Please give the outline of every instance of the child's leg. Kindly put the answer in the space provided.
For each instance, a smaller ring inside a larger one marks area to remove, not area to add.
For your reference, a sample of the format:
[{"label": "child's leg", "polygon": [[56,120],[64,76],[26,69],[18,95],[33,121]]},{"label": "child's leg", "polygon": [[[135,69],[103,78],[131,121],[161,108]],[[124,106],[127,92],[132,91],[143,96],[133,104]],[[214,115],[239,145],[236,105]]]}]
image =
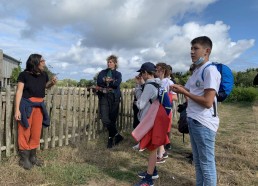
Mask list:
[{"label": "child's leg", "polygon": [[152,151],[150,151],[149,159],[148,163],[148,167],[147,172],[149,175],[153,175],[154,169],[156,165],[157,157],[157,149],[156,149]]},{"label": "child's leg", "polygon": [[171,134],[170,136],[170,132],[168,132],[167,135],[170,141]]},{"label": "child's leg", "polygon": [[160,159],[161,158],[162,158],[165,151],[164,145],[163,145],[159,147],[158,146],[157,155]]}]

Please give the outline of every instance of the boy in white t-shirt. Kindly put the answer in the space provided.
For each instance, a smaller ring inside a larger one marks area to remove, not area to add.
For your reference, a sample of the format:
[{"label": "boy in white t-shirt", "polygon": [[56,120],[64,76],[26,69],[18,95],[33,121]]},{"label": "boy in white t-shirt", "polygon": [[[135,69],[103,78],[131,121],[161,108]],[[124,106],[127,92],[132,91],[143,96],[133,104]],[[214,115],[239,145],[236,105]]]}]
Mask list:
[{"label": "boy in white t-shirt", "polygon": [[[211,65],[204,70],[205,66],[211,63],[209,58],[212,48],[212,41],[206,36],[202,36],[196,38],[191,41],[191,55],[192,61],[196,67],[196,68],[184,87],[180,85],[173,85],[169,88],[175,92],[183,94],[188,98],[187,117],[189,128],[190,137],[193,154],[193,160],[195,164],[196,178],[196,185],[199,186],[207,185],[212,186],[216,186],[217,180],[215,158],[215,139],[217,130],[219,126],[219,120],[216,108],[217,108],[217,104],[216,93],[218,93],[221,79],[221,76],[215,66]],[[202,72],[205,75],[202,81]]]}]

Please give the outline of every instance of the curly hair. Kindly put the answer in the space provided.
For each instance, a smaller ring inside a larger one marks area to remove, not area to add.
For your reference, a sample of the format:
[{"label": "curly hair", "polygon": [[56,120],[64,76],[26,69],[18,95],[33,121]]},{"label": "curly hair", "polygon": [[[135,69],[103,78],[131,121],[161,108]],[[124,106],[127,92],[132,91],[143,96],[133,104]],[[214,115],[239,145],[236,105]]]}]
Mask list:
[{"label": "curly hair", "polygon": [[26,65],[26,69],[23,71],[27,71],[35,75],[38,75],[42,73],[43,72],[39,69],[38,65],[39,66],[40,61],[42,57],[42,55],[38,54],[31,54],[27,60]]},{"label": "curly hair", "polygon": [[108,56],[106,60],[107,62],[111,60],[115,63],[115,69],[119,68],[118,67],[118,57],[112,54],[113,55]]}]

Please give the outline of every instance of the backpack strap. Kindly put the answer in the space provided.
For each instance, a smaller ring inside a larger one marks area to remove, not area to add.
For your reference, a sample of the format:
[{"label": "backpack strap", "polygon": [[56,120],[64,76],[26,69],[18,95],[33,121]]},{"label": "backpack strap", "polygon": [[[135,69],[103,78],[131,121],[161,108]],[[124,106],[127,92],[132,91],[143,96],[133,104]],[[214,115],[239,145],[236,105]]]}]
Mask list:
[{"label": "backpack strap", "polygon": [[[208,67],[212,65],[214,65],[213,61],[212,63],[209,64],[205,66],[202,72],[202,79],[204,82],[204,70]],[[216,104],[214,100],[213,103],[214,114],[211,116],[216,117],[217,115],[216,108]]]},{"label": "backpack strap", "polygon": [[[144,85],[144,86],[142,90],[143,90],[146,84],[150,84],[157,88],[158,89],[158,93],[159,95],[159,91],[160,85],[158,83],[154,82],[149,82],[145,84]],[[151,105],[153,103],[154,102],[150,99],[149,101]]]},{"label": "backpack strap", "polygon": [[149,84],[150,84],[154,86],[158,89],[160,88],[160,85],[158,83],[154,82],[149,82],[144,85]]},{"label": "backpack strap", "polygon": [[216,117],[217,115],[216,108],[216,104],[214,100],[213,104],[214,114],[211,116]]},{"label": "backpack strap", "polygon": [[209,63],[211,64],[206,65],[203,70],[202,73],[202,77],[201,75],[203,82],[204,80],[204,72],[206,68],[212,65],[213,65],[213,63]]}]

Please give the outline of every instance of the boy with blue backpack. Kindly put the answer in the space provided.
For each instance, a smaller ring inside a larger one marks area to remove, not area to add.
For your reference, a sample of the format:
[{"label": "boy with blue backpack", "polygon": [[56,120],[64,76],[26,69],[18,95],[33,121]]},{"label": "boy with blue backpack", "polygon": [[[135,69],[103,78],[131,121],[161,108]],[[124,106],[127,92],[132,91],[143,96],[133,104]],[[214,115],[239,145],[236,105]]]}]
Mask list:
[{"label": "boy with blue backpack", "polygon": [[[193,154],[193,160],[195,165],[196,179],[196,185],[199,186],[207,185],[212,186],[216,186],[217,182],[216,166],[215,161],[215,141],[216,135],[219,125],[219,118],[217,112],[217,101],[223,101],[233,88],[232,72],[224,65],[220,64],[214,64],[208,60],[212,49],[212,40],[206,36],[202,36],[196,38],[191,41],[191,55],[192,61],[196,67],[196,68],[184,87],[180,85],[172,85],[170,89],[175,92],[183,94],[188,98],[187,115],[187,119],[189,127],[190,138]],[[228,91],[225,87],[231,87]]]}]

